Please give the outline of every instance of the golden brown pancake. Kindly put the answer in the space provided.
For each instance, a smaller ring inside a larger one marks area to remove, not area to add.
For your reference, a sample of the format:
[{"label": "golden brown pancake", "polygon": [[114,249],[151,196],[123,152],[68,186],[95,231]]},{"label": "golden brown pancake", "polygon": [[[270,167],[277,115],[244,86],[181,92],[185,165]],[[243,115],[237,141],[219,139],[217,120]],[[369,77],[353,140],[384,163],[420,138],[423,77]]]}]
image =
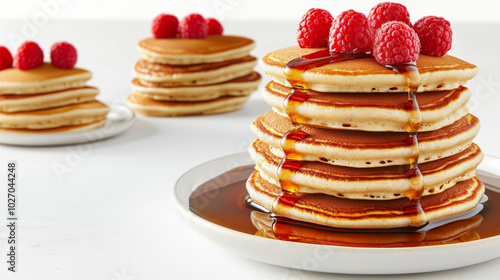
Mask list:
[{"label": "golden brown pancake", "polygon": [[132,86],[134,94],[157,100],[172,101],[197,101],[210,100],[225,96],[245,96],[250,94],[258,88],[261,78],[257,72],[253,72],[245,76],[236,78],[229,81],[214,84],[204,85],[182,86],[163,86],[157,83],[149,83],[136,78],[132,82]]},{"label": "golden brown pancake", "polygon": [[252,222],[258,230],[256,235],[269,238],[297,242],[339,246],[362,247],[385,247],[383,248],[440,245],[459,243],[466,241],[472,241],[467,236],[474,236],[474,229],[482,223],[482,216],[478,215],[468,218],[455,221],[427,231],[414,231],[400,232],[392,230],[386,231],[359,231],[345,230],[298,223],[292,220],[288,221],[277,220],[270,218],[268,213],[253,211],[251,215]]},{"label": "golden brown pancake", "polygon": [[134,94],[130,94],[127,98],[126,103],[136,112],[148,116],[164,117],[192,115],[214,114],[232,111],[239,109],[243,106],[250,96],[251,95],[241,96],[227,96],[221,97],[211,100],[186,102],[178,101],[164,101],[156,100]]},{"label": "golden brown pancake", "polygon": [[56,67],[49,63],[43,63],[41,66],[27,70],[21,70],[14,68],[6,69],[0,72],[0,95],[11,94],[31,94],[51,92],[72,88],[83,87],[86,81],[90,79],[92,75],[89,71],[80,68],[64,69]]},{"label": "golden brown pancake", "polygon": [[[405,75],[396,73],[377,63],[374,58],[365,58],[333,63],[307,70],[296,78],[309,89],[324,92],[402,92],[407,90],[407,81]],[[477,74],[478,70],[476,66],[449,55],[441,57],[436,57],[420,54],[417,63],[421,79],[421,83],[418,91],[449,90],[463,85]],[[296,45],[271,52],[262,58],[261,67],[265,73],[281,84],[291,86],[285,75],[285,65],[293,59],[322,50],[313,48],[301,48]]]},{"label": "golden brown pancake", "polygon": [[106,123],[106,118],[100,119],[93,122],[83,124],[64,126],[54,128],[42,129],[22,129],[4,128],[0,127],[0,131],[8,132],[21,133],[35,133],[39,134],[44,133],[59,133],[70,132],[85,131],[95,129],[101,127]]},{"label": "golden brown pancake", "polygon": [[88,102],[94,100],[99,93],[98,89],[94,87],[84,86],[86,87],[68,89],[52,92],[35,94],[9,95],[0,95],[0,112],[7,112],[30,111],[58,107],[72,104]]},{"label": "golden brown pancake", "polygon": [[159,63],[177,65],[185,65],[205,63],[210,63],[229,60],[244,57],[256,46],[253,40],[244,37],[225,35],[210,35],[203,39],[190,39],[188,40],[179,38],[165,39],[161,39],[149,38],[142,40],[138,43],[138,47],[142,54],[144,59],[152,62]]},{"label": "golden brown pancake", "polygon": [[[324,93],[307,90],[308,98],[303,101],[290,113],[297,123],[307,124],[329,128],[374,131],[407,131],[411,110],[404,107],[408,100],[408,93],[393,93]],[[460,87],[454,90],[426,92],[417,94],[417,99],[422,116],[422,121],[419,127],[419,131],[427,131],[439,129],[450,124],[466,115],[468,111],[467,103],[471,96],[471,91],[464,87]],[[263,92],[264,100],[279,114],[287,116],[284,107],[285,100],[292,90],[275,82],[269,82]]]},{"label": "golden brown pancake", "polygon": [[[256,169],[260,171],[261,177],[278,186],[278,167],[284,173],[289,174],[290,181],[296,188],[295,192],[306,193],[322,193],[343,198],[375,200],[383,200],[396,199],[404,196],[413,187],[406,173],[411,169],[409,165],[392,166],[369,168],[356,168],[333,165],[317,162],[302,161],[292,165],[280,165],[282,159],[271,153],[269,146],[258,139],[251,145],[250,153],[256,164]],[[475,176],[477,167],[483,158],[482,152],[477,145],[473,144],[461,152],[445,158],[420,164],[419,169],[423,176],[424,196],[431,195],[441,192],[453,186],[456,182],[466,180]]]},{"label": "golden brown pancake", "polygon": [[28,129],[43,129],[54,128],[64,126],[77,125],[95,122],[105,119],[109,109],[106,105],[98,101],[92,101],[90,102],[75,104],[54,108],[32,111],[8,113],[0,113],[0,127],[5,128]]},{"label": "golden brown pancake", "polygon": [[172,65],[155,63],[142,59],[137,62],[134,68],[134,73],[135,77],[148,82],[160,83],[165,86],[200,85],[219,83],[243,76],[247,75],[253,72],[253,67],[256,65],[257,59],[251,56],[246,56],[241,58],[206,64],[184,65]]},{"label": "golden brown pancake", "polygon": [[[406,227],[412,224],[417,217],[415,212],[406,210],[410,204],[408,199],[404,198],[386,201],[374,200],[360,200],[344,199],[323,194],[306,194],[298,193],[294,199],[280,199],[278,204],[272,209],[276,215],[296,220],[333,227],[344,228],[383,228]],[[453,187],[434,195],[424,197],[419,201],[429,222],[461,214],[475,208],[484,193],[484,185],[475,177],[468,180],[460,182]],[[247,189],[253,201],[269,210],[281,191],[279,187],[268,182],[260,177],[259,171],[255,171],[247,181]]]},{"label": "golden brown pancake", "polygon": [[[318,161],[336,165],[358,167],[375,167],[408,164],[413,149],[411,143],[407,143],[408,132],[373,132],[332,129],[326,129],[303,125],[300,129],[309,136],[301,140],[297,140],[293,146],[295,156],[299,155],[303,160],[312,161]],[[467,148],[479,131],[480,124],[477,118],[469,114],[452,124],[435,131],[422,132],[418,133],[419,153],[418,163],[430,161],[455,154]],[[293,129],[293,125],[289,119],[270,111],[254,121],[251,127],[255,135],[264,142],[271,146],[271,152],[279,157],[283,157],[282,147],[284,134]]]}]

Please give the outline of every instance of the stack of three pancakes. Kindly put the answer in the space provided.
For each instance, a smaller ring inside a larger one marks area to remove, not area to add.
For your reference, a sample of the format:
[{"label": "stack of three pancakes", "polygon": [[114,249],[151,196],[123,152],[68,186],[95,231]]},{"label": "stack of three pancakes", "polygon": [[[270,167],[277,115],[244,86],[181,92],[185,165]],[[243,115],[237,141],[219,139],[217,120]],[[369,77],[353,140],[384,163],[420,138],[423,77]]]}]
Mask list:
[{"label": "stack of three pancakes", "polygon": [[55,132],[88,130],[100,127],[106,122],[106,116],[109,111],[108,107],[94,98],[100,93],[96,87],[86,86],[86,82],[93,76],[90,72],[81,68],[64,69],[56,67],[47,62],[40,66],[29,70],[20,70],[16,68],[11,68],[0,71],[0,129],[4,131],[17,132]]},{"label": "stack of three pancakes", "polygon": [[132,85],[133,92],[127,98],[128,105],[137,112],[149,116],[175,116],[219,113],[233,111],[242,107],[249,98],[251,93],[256,90],[260,82],[260,75],[252,70],[258,61],[250,55],[250,51],[256,46],[252,40],[238,36],[210,35],[203,39],[187,39],[179,38],[163,39],[149,38],[142,40],[137,45],[143,57],[135,64]]},{"label": "stack of three pancakes", "polygon": [[[272,52],[264,57],[261,64],[264,71],[274,79],[264,88],[263,97],[273,110],[256,119],[252,125],[253,132],[259,139],[250,146],[250,153],[256,164],[256,170],[247,181],[247,189],[252,200],[278,216],[327,226],[343,228],[374,228],[419,227],[429,222],[461,214],[477,207],[485,188],[475,176],[477,167],[482,159],[482,152],[472,141],[479,131],[479,120],[468,113],[467,104],[472,93],[463,85],[478,72],[475,66],[451,56],[435,57],[420,55],[417,64],[421,79],[416,94],[417,107],[408,105],[408,75],[398,73],[379,64],[371,57],[333,63],[290,74],[287,65],[290,61],[322,50],[291,47]],[[409,123],[416,109],[421,117],[413,134],[409,132]],[[307,89],[298,90],[292,86],[297,84]]]}]

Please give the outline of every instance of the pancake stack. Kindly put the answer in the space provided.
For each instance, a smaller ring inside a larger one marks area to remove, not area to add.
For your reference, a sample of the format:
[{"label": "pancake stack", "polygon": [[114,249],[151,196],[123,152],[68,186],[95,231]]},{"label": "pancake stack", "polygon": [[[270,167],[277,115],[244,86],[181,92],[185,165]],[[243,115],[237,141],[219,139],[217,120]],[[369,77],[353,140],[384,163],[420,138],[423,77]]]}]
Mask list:
[{"label": "pancake stack", "polygon": [[[260,62],[264,72],[273,78],[262,91],[265,100],[273,109],[256,119],[251,127],[258,139],[250,146],[250,153],[256,164],[256,170],[247,181],[247,190],[252,200],[277,216],[337,228],[368,228],[421,227],[430,222],[462,214],[476,207],[484,193],[484,186],[475,176],[477,167],[483,156],[478,146],[472,143],[480,128],[479,120],[468,113],[467,103],[472,93],[463,85],[477,74],[477,67],[453,56],[434,57],[421,54],[416,64],[420,77],[413,104],[409,98],[415,73],[398,72],[377,63],[373,57],[366,56],[345,61],[312,65],[325,49],[319,48],[303,49],[295,46],[268,53]],[[291,60],[300,58],[308,67],[292,67]],[[411,122],[415,115],[421,116],[421,121]]]},{"label": "pancake stack", "polygon": [[109,108],[94,98],[100,93],[96,87],[85,86],[92,75],[89,71],[79,68],[65,69],[56,67],[49,63],[44,63],[40,66],[29,70],[20,70],[16,68],[11,68],[0,71],[0,129],[4,131],[19,132],[57,132],[90,130],[104,125]]},{"label": "pancake stack", "polygon": [[260,75],[252,70],[258,61],[248,53],[256,46],[252,40],[238,36],[210,35],[203,39],[191,39],[173,38],[163,39],[149,38],[142,40],[137,45],[143,57],[135,64],[132,85],[133,92],[127,98],[128,105],[136,112],[149,116],[174,116],[221,113],[237,110],[243,106],[252,92],[256,90],[260,82]]}]

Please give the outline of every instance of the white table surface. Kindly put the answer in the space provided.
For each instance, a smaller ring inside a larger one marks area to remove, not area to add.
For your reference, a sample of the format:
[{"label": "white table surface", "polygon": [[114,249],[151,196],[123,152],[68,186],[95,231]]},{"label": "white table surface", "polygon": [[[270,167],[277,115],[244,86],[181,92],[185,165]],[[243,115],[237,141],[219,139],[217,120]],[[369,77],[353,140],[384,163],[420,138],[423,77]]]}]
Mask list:
[{"label": "white table surface", "polygon": [[[383,276],[337,275],[292,270],[247,260],[230,254],[212,244],[183,223],[173,207],[171,193],[176,179],[193,166],[218,157],[244,151],[255,138],[248,127],[251,122],[269,109],[257,91],[242,110],[222,115],[172,118],[151,118],[139,116],[131,129],[120,136],[91,144],[40,148],[30,147],[0,146],[0,214],[0,263],[0,279],[235,279],[322,279],[497,279],[500,274],[500,258],[473,266],[441,272],[407,275]],[[149,36],[149,22],[71,21],[56,21],[52,20],[27,39],[38,41],[47,55],[51,44],[56,41],[66,40],[76,45],[79,51],[78,66],[91,70],[95,74],[89,84],[99,87],[102,92],[99,99],[110,102],[122,102],[130,90],[131,68],[140,55],[135,46],[140,39]],[[500,24],[475,24],[453,23],[454,37],[453,54],[479,66],[480,74],[469,84],[474,93],[472,111],[482,122],[482,129],[476,140],[485,153],[500,157],[499,136],[500,76],[498,72],[500,39],[491,32],[500,28]],[[258,43],[253,55],[260,57],[273,50],[294,44],[296,22],[225,22],[226,34],[238,34],[253,38]],[[5,258],[7,248],[6,211],[6,162],[15,159],[18,163],[18,273],[8,273]],[[5,22],[0,22],[0,45],[9,45],[9,33],[22,34],[23,22]],[[65,164],[71,171],[58,175],[53,169],[58,164]]]}]

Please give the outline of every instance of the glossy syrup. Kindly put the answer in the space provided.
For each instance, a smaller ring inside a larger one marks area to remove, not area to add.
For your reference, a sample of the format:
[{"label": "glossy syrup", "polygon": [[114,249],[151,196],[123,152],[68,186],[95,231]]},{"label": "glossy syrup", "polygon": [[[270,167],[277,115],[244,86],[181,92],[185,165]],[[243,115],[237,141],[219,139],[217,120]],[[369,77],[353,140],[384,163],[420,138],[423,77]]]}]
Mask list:
[{"label": "glossy syrup", "polygon": [[295,150],[295,144],[300,141],[305,139],[309,136],[306,132],[302,130],[302,123],[307,123],[307,121],[298,111],[300,107],[309,97],[307,92],[308,86],[300,77],[306,70],[337,62],[355,59],[370,57],[371,55],[367,53],[350,54],[342,53],[332,53],[327,50],[322,50],[305,56],[294,59],[287,63],[285,70],[286,79],[292,85],[292,89],[283,102],[283,107],[286,114],[291,121],[293,125],[292,129],[283,135],[281,142],[281,147],[284,154],[284,157],[279,166],[277,175],[281,189],[281,193],[273,203],[272,212],[272,217],[284,217],[284,211],[280,211],[280,205],[293,203],[297,198],[298,187],[291,179],[291,175],[297,170],[301,168],[303,156]]},{"label": "glossy syrup", "polygon": [[[415,231],[428,223],[419,202],[424,189],[422,175],[418,167],[418,131],[421,121],[421,117],[416,94],[420,81],[418,70],[414,64],[386,66],[390,69],[405,76],[407,82],[408,100],[405,107],[409,114],[409,118],[407,126],[408,136],[405,141],[412,151],[408,161],[408,167],[406,173],[411,186],[406,193],[409,203],[405,213],[417,213],[408,228],[391,229],[382,232],[364,231],[349,232],[339,229],[323,227],[287,219],[279,209],[280,201],[286,204],[295,202],[298,188],[292,181],[290,177],[294,170],[300,169],[303,156],[294,149],[296,143],[307,138],[308,134],[302,130],[302,124],[307,122],[298,111],[301,104],[307,100],[308,96],[307,89],[308,85],[302,81],[301,76],[306,70],[335,62],[361,58],[370,57],[370,53],[352,54],[335,54],[324,50],[290,61],[287,65],[285,72],[288,81],[292,86],[291,92],[285,99],[283,106],[285,112],[293,124],[293,128],[284,135],[281,141],[281,147],[285,156],[278,169],[278,176],[282,192],[274,202],[271,215],[262,215],[272,220],[270,230],[272,237],[284,240],[322,244],[370,247],[398,247],[436,245],[425,241],[426,232]],[[254,235],[256,230],[251,221],[251,212],[255,210],[248,205],[241,204],[246,195],[245,180],[221,186],[224,191],[219,191],[216,196],[205,197],[202,186],[191,196],[190,203],[192,211],[203,218],[228,228]],[[467,231],[460,234],[456,242],[460,242],[500,235],[500,225],[494,221],[500,216],[500,207],[493,207],[500,204],[500,194],[487,190],[490,199],[482,212],[471,221],[461,221]],[[394,240],[394,234],[404,234],[396,240],[407,240],[403,242],[380,243],[381,239]],[[201,199],[211,202],[205,207],[196,207],[196,201]],[[353,243],[345,242],[346,238],[362,239],[364,243]],[[468,229],[466,225],[470,226],[473,221],[476,228]],[[247,171],[249,175],[253,169],[249,166]],[[477,228],[476,223],[484,219]],[[445,226],[438,228],[445,230]]]},{"label": "glossy syrup", "polygon": [[420,227],[425,226],[428,222],[425,214],[420,205],[420,198],[422,197],[424,189],[423,178],[418,166],[419,151],[418,140],[418,132],[422,122],[422,118],[417,99],[417,91],[420,84],[420,75],[415,63],[409,63],[393,66],[386,66],[387,68],[404,75],[406,80],[406,86],[408,95],[408,99],[405,105],[405,109],[409,112],[409,117],[407,125],[408,136],[405,142],[411,149],[411,154],[408,160],[409,164],[409,170],[405,173],[410,183],[410,187],[404,195],[410,200],[409,205],[404,211],[406,213],[415,213],[410,224],[411,227]]},{"label": "glossy syrup", "polygon": [[[246,203],[247,192],[245,187],[247,178],[254,170],[253,165],[238,168],[227,172],[199,186],[191,195],[189,201],[191,211],[202,218],[206,220],[232,230],[252,235],[259,234],[252,222],[251,217],[253,211],[268,215],[268,214]],[[423,242],[425,236],[434,234],[408,229],[394,229],[378,232],[362,231],[350,232],[341,229],[327,228],[285,219],[278,219],[270,230],[274,231],[274,238],[289,241],[346,246],[369,247],[411,247],[431,245],[440,245],[436,243]],[[447,243],[456,243],[488,238],[500,235],[500,188],[496,188],[498,192],[487,186],[486,194],[489,198],[481,212],[474,217],[482,220],[478,226],[467,231],[461,232],[449,239]],[[345,240],[363,240],[363,243],[349,243]],[[442,231],[444,226],[434,229]],[[395,243],[390,240],[396,239],[400,241]]]}]

